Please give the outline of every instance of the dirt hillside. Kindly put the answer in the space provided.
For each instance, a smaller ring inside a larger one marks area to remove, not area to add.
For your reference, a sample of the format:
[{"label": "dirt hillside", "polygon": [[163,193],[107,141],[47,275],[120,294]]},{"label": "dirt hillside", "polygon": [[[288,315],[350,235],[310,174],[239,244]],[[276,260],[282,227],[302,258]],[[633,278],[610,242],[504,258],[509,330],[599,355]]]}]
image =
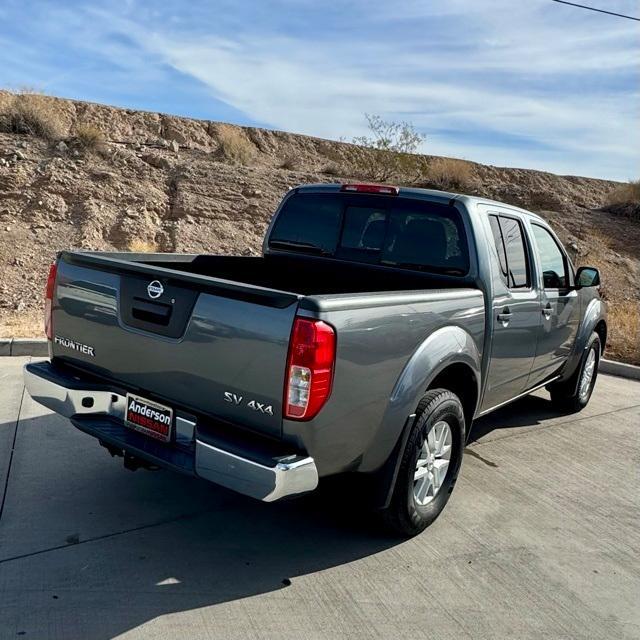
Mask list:
[{"label": "dirt hillside", "polygon": [[[293,185],[306,182],[332,182],[367,177],[358,146],[285,133],[38,96],[17,108],[16,95],[0,92],[0,336],[40,335],[43,285],[49,263],[59,249],[138,250],[257,254],[268,222],[282,195]],[[600,266],[604,277],[603,290],[613,309],[611,355],[633,361],[640,360],[640,330],[638,326],[640,291],[640,222],[600,209],[616,182],[465,163],[463,178],[437,158],[422,157],[421,173],[396,181],[428,186],[443,185],[513,203],[541,212],[553,225],[577,256],[576,263]],[[437,182],[431,168],[439,167]]]}]

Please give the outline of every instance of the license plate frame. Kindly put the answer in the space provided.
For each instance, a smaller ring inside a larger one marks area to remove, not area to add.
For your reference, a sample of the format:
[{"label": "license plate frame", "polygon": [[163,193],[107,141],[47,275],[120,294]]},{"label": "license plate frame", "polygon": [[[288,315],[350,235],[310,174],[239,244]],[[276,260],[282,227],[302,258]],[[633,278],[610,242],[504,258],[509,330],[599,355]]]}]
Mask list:
[{"label": "license plate frame", "polygon": [[173,408],[135,394],[127,393],[124,424],[129,428],[161,442],[168,443],[172,441],[174,432],[174,413]]}]

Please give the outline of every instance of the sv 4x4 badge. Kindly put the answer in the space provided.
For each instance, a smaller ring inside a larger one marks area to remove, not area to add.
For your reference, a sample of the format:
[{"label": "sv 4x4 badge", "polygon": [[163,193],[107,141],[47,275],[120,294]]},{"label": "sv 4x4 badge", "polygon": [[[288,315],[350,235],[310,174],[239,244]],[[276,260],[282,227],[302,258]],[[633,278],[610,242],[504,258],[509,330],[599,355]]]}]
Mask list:
[{"label": "sv 4x4 badge", "polygon": [[[272,405],[267,405],[254,400],[246,401],[246,406],[252,410],[260,412],[273,417],[273,410]],[[230,392],[224,392],[224,400],[237,406],[240,406],[243,402],[244,397]]]}]

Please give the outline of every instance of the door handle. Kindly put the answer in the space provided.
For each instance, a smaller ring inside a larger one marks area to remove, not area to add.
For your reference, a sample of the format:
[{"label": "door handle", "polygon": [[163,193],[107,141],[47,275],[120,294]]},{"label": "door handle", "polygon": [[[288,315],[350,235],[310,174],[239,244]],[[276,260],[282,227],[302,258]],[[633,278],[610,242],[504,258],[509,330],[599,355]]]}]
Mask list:
[{"label": "door handle", "polygon": [[553,310],[549,302],[547,305],[542,309],[542,313],[546,319],[550,318],[553,312]]},{"label": "door handle", "polygon": [[507,306],[502,310],[502,312],[497,314],[497,320],[502,323],[506,326],[510,320],[512,316],[512,314]]}]

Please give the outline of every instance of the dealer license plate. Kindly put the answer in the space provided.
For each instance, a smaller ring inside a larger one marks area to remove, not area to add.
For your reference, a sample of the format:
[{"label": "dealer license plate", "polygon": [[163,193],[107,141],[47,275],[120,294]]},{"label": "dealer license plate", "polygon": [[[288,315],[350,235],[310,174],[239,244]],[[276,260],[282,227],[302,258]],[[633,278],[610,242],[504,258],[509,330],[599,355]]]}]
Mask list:
[{"label": "dealer license plate", "polygon": [[168,442],[172,439],[173,417],[173,411],[171,408],[133,394],[127,394],[127,405],[125,419],[125,424],[129,427],[146,435],[164,442]]}]

